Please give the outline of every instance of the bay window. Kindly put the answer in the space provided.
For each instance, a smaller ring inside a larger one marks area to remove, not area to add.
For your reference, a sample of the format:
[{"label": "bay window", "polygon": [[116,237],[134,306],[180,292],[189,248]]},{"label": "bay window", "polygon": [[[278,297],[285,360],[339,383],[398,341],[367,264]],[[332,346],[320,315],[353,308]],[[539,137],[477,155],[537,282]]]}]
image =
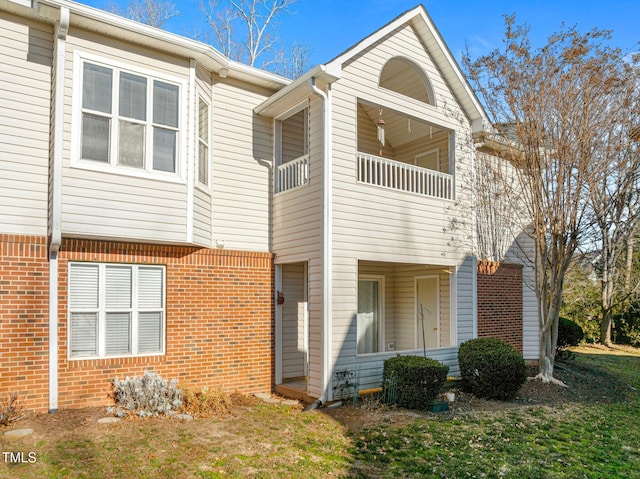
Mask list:
[{"label": "bay window", "polygon": [[82,61],[81,88],[80,159],[104,163],[113,166],[138,169],[150,172],[177,173],[179,129],[180,86],[176,84],[156,78],[93,62]]}]

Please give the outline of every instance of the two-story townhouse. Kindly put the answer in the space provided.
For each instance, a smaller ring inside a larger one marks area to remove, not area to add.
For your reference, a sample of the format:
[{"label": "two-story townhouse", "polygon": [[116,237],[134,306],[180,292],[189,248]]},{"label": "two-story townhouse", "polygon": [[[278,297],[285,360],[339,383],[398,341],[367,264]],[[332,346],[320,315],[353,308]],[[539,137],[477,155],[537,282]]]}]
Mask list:
[{"label": "two-story townhouse", "polygon": [[[272,390],[275,385],[323,401],[334,400],[337,370],[359,371],[364,385],[378,381],[383,360],[396,354],[426,353],[457,370],[457,345],[478,335],[472,194],[474,150],[472,135],[487,125],[484,113],[423,7],[408,11],[327,64],[316,67],[295,82],[231,61],[209,46],[65,0],[0,0],[0,76],[0,199],[0,394],[18,390],[29,409],[54,409],[106,403],[111,379],[153,370],[192,386],[218,386],[247,393]],[[523,351],[532,359],[536,357],[535,339]],[[520,321],[530,325],[536,318],[527,316]]]}]

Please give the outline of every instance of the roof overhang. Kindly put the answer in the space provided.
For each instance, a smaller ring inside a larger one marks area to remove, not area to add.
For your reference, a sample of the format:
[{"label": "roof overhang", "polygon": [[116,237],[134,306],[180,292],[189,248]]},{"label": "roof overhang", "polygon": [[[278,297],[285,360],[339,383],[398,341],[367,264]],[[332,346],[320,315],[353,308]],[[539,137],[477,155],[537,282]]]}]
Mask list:
[{"label": "roof overhang", "polygon": [[290,79],[231,60],[211,46],[197,41],[127,19],[117,15],[74,2],[65,0],[0,0],[0,10],[5,10],[15,14],[36,19],[50,23],[55,23],[59,20],[61,8],[67,8],[70,13],[70,26],[94,32],[107,37],[115,38],[184,58],[193,59],[221,77],[232,78],[273,90],[278,90],[291,83]]},{"label": "roof overhang", "polygon": [[341,73],[339,69],[330,70],[326,65],[318,65],[303,75],[287,86],[278,91],[258,106],[254,108],[254,112],[259,115],[274,118],[296,106],[307,98],[311,92],[311,80],[313,79],[318,87],[322,88],[331,83],[339,79]]}]

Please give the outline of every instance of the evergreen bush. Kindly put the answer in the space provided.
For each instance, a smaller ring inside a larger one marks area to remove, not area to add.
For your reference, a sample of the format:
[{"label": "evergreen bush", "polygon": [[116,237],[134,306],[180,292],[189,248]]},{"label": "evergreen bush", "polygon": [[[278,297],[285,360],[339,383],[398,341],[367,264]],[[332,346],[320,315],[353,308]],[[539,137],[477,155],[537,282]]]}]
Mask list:
[{"label": "evergreen bush", "polygon": [[430,403],[436,398],[447,378],[448,367],[436,360],[419,356],[397,356],[385,360],[383,368],[383,384],[388,384],[391,377],[395,375],[395,383],[397,387],[397,398],[396,402],[398,406],[414,409],[428,409]]},{"label": "evergreen bush", "polygon": [[497,338],[479,338],[465,342],[460,346],[458,354],[459,364],[465,390],[479,397],[492,399],[505,400],[513,398],[526,380],[526,367],[522,354],[509,344]]}]

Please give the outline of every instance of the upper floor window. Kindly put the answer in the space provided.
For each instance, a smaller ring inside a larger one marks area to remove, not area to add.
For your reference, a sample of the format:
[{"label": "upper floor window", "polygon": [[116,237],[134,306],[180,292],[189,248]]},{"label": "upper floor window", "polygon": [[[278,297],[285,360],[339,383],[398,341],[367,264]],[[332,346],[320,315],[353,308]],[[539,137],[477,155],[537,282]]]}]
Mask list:
[{"label": "upper floor window", "polygon": [[198,115],[198,181],[205,186],[209,186],[209,105],[205,102],[203,98],[199,98]]},{"label": "upper floor window", "polygon": [[180,94],[180,85],[156,78],[85,60],[82,64],[80,158],[111,165],[155,172],[176,173],[178,158]]},{"label": "upper floor window", "polygon": [[401,57],[393,57],[383,67],[380,75],[379,84],[382,87],[431,105],[435,105],[435,100],[430,81],[422,69],[412,61]]}]

